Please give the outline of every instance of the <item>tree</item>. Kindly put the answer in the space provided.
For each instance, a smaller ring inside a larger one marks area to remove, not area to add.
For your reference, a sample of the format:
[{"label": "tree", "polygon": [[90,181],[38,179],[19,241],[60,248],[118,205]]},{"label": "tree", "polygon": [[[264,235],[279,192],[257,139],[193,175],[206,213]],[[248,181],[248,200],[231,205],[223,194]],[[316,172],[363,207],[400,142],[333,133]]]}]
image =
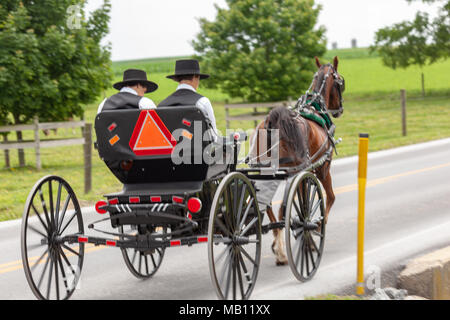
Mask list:
[{"label": "tree", "polygon": [[[26,0],[1,0],[0,10],[0,114],[9,114],[15,124],[26,123],[36,115],[43,121],[62,121],[74,116],[83,116],[83,106],[94,101],[109,84],[112,78],[109,46],[103,46],[99,43],[108,31],[109,14],[111,6],[108,0],[86,20],[84,13],[85,0],[48,0],[44,1]],[[19,152],[21,165],[25,165],[23,157]],[[22,139],[21,132],[18,132],[18,140]],[[69,19],[75,19],[77,23],[73,24]]]},{"label": "tree", "polygon": [[[450,0],[420,0],[426,3],[442,3],[436,18],[430,19],[429,14],[422,12],[417,12],[414,21],[405,21],[386,28],[379,29],[376,33],[375,44],[371,47],[372,51],[378,51],[384,64],[389,67],[395,69],[398,67],[402,68],[406,68],[412,65],[419,65],[421,68],[427,64],[431,64],[442,59],[448,58],[450,54]],[[422,71],[422,92],[424,95],[424,77]],[[408,2],[419,1],[419,0],[407,0]]]},{"label": "tree", "polygon": [[296,96],[303,90],[308,87],[315,69],[313,56],[321,56],[326,52],[325,27],[315,28],[321,7],[312,0],[227,0],[228,9],[220,8],[216,5],[217,14],[214,22],[203,18],[199,20],[201,31],[192,44],[202,62],[202,67],[213,76],[205,82],[206,87],[219,88],[232,97],[238,97],[243,98],[250,102],[277,101]]}]

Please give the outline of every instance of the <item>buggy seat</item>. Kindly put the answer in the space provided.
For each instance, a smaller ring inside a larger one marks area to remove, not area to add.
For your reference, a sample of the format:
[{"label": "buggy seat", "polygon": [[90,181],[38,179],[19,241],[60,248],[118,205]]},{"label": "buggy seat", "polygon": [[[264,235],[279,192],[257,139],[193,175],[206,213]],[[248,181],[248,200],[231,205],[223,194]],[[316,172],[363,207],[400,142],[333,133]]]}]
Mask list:
[{"label": "buggy seat", "polygon": [[[210,124],[200,110],[194,106],[171,106],[148,110],[132,110],[128,109],[103,111],[96,116],[95,127],[99,155],[111,171],[124,185],[124,191],[128,190],[133,193],[145,190],[151,194],[153,189],[176,189],[177,185],[192,190],[193,184],[200,187],[203,182],[227,170],[227,164],[218,164],[208,165],[203,158],[203,150],[212,145],[213,137],[207,134]],[[190,144],[190,154],[184,155],[184,159],[190,159],[190,163],[175,164],[172,160],[172,154],[180,143]]]}]

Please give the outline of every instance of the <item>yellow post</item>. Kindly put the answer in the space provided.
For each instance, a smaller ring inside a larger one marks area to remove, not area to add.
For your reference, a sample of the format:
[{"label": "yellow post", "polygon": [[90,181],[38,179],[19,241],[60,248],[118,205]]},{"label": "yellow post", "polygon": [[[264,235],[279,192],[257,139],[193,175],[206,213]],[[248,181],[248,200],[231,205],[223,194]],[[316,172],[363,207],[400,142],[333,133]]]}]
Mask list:
[{"label": "yellow post", "polygon": [[359,134],[359,151],[358,174],[358,232],[357,239],[358,237],[357,252],[357,280],[356,293],[363,296],[365,287],[364,282],[364,238],[365,212],[365,194],[367,175],[367,160],[368,152],[369,134]]}]

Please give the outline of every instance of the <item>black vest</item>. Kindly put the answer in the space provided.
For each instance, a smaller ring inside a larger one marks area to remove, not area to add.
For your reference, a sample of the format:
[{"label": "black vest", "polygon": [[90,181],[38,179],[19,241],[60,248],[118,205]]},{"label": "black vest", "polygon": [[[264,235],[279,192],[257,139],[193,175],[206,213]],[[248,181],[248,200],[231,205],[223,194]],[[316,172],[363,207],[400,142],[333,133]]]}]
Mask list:
[{"label": "black vest", "polygon": [[139,109],[139,103],[142,98],[141,96],[135,95],[131,93],[125,92],[120,92],[108,98],[105,102],[102,111],[105,110],[130,109]]},{"label": "black vest", "polygon": [[176,91],[171,95],[161,102],[158,106],[192,106],[196,104],[198,100],[200,100],[203,96],[191,90],[187,89],[181,89]]}]

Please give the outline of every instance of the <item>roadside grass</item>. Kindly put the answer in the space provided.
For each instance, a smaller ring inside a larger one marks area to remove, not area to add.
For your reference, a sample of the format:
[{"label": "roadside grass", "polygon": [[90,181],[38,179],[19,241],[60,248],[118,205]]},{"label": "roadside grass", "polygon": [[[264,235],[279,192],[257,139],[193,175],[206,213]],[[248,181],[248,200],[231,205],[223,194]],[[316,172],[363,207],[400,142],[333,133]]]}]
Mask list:
[{"label": "roadside grass", "polygon": [[[342,117],[334,120],[337,126],[336,137],[343,137],[343,142],[338,146],[339,158],[357,154],[358,142],[358,133],[370,133],[369,152],[437,139],[450,137],[450,59],[424,68],[427,93],[425,98],[421,98],[420,81],[420,70],[415,68],[393,71],[382,66],[380,58],[370,56],[365,49],[348,49],[329,53],[330,57],[334,55],[341,55],[339,71],[346,77],[347,90],[344,94],[344,103],[345,111]],[[34,168],[35,158],[33,149],[25,149],[27,168],[18,168],[17,150],[10,150],[12,169],[6,169],[2,151],[0,155],[0,221],[18,218],[22,215],[23,208],[28,194],[35,182],[43,176],[49,174],[62,176],[71,184],[82,206],[89,205],[102,198],[104,194],[121,190],[122,186],[99,158],[97,152],[93,149],[92,170],[92,191],[84,195],[83,152],[82,145],[72,147],[41,149],[43,169],[39,172]],[[175,90],[177,83],[164,77],[173,71],[175,58],[149,59],[137,61],[115,62],[113,66],[118,73],[115,78],[115,82],[121,80],[122,69],[130,67],[146,68],[167,67],[169,71],[151,73],[149,79],[159,84],[159,90],[146,96],[158,103]],[[209,97],[213,104],[219,130],[224,134],[226,126],[224,102],[229,96],[216,90],[204,89],[200,88],[199,92]],[[399,91],[402,87],[407,89],[407,120],[408,136],[402,137]],[[109,89],[94,103],[86,106],[84,120],[93,123],[97,112],[98,104],[106,97],[115,93],[115,89]],[[80,129],[73,130],[59,129],[56,134],[52,131],[48,137],[40,132],[41,139],[76,137],[82,136]],[[245,130],[254,128],[253,121],[232,121],[231,126],[235,129]],[[24,131],[24,139],[33,140],[33,131]],[[231,115],[238,115],[244,111],[231,110]],[[15,135],[11,134],[9,140],[15,140]],[[94,131],[93,141],[97,140]]]}]

